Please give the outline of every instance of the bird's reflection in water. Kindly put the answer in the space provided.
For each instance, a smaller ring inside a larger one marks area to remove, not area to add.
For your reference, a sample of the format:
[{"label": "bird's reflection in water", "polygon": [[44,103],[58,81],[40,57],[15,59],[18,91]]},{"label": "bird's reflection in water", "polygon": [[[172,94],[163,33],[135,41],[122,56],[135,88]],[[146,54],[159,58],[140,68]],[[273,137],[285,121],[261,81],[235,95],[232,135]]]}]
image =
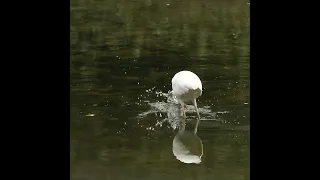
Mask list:
[{"label": "bird's reflection in water", "polygon": [[201,158],[203,154],[203,145],[201,140],[197,135],[197,130],[199,122],[199,118],[196,118],[196,125],[195,125],[193,130],[188,132],[185,128],[186,125],[181,121],[179,130],[176,136],[174,137],[172,146],[172,150],[175,157],[180,161],[184,163],[189,163],[187,164],[193,163],[197,164],[201,163]]}]

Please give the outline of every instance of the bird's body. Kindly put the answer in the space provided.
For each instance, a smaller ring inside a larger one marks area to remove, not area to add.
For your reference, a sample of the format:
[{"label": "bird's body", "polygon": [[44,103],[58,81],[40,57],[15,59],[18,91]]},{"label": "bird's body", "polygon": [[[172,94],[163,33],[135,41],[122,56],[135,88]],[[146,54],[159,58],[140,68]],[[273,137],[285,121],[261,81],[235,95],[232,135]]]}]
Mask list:
[{"label": "bird's body", "polygon": [[200,118],[197,106],[196,99],[200,96],[202,95],[202,84],[200,78],[194,73],[190,71],[181,71],[177,73],[176,73],[172,79],[172,94],[178,98],[182,106],[182,107],[184,118],[186,118],[184,107],[184,104],[187,103],[191,102],[195,107],[198,117],[199,118]]},{"label": "bird's body", "polygon": [[174,95],[186,103],[190,101],[192,101],[202,95],[202,84],[198,76],[192,72],[188,71],[179,71],[172,79],[172,91],[173,95]]}]

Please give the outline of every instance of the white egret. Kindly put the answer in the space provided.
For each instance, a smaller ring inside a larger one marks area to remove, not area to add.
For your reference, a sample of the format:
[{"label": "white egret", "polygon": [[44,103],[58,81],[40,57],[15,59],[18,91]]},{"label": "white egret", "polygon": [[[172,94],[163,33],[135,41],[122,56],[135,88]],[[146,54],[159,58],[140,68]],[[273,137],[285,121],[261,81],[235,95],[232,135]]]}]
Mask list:
[{"label": "white egret", "polygon": [[199,111],[198,111],[196,99],[200,96],[202,95],[202,84],[200,78],[194,73],[193,72],[184,70],[177,73],[176,73],[172,79],[172,94],[178,98],[182,107],[183,116],[185,122],[186,116],[184,106],[185,103],[189,103],[190,101],[194,106],[199,120],[200,118]]}]

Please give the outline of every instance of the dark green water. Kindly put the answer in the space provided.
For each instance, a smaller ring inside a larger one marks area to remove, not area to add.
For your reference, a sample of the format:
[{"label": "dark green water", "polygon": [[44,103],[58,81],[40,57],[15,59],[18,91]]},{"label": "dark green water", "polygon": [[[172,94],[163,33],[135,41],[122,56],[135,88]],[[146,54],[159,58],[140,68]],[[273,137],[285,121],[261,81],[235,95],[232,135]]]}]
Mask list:
[{"label": "dark green water", "polygon": [[[250,81],[249,65],[250,61],[249,41],[250,17],[248,0],[133,0],[71,0],[70,48],[71,58],[70,64],[71,124],[71,180],[131,180],[135,179],[154,180],[162,179],[171,180],[188,179],[211,180],[245,180],[250,179]],[[191,133],[195,125],[195,113],[192,106],[188,106],[186,132],[178,135],[179,113],[179,106],[167,102],[167,95],[171,88],[171,79],[176,72],[186,69],[193,71],[201,78],[204,87],[203,94],[197,101],[201,117],[196,134]],[[177,147],[178,142],[189,145],[194,152],[202,155],[200,164],[187,164],[178,160],[173,153],[173,145]]]}]

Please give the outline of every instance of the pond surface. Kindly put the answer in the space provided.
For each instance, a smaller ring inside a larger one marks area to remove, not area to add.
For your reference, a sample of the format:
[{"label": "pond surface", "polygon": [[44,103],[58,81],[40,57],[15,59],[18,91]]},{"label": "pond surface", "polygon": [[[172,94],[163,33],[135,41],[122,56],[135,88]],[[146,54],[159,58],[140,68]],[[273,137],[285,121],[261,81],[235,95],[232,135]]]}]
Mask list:
[{"label": "pond surface", "polygon": [[[182,179],[213,180],[250,180],[250,40],[249,31],[250,27],[249,2],[244,0],[120,0],[71,0],[70,49],[70,93],[71,131],[70,142],[71,180],[132,180],[136,179],[151,180],[177,180]],[[203,95],[197,99],[201,119],[197,124],[194,106],[187,105],[187,122],[184,131],[180,130],[181,110],[174,97],[170,96],[172,76],[180,70],[189,70],[195,72],[203,82]]]}]

